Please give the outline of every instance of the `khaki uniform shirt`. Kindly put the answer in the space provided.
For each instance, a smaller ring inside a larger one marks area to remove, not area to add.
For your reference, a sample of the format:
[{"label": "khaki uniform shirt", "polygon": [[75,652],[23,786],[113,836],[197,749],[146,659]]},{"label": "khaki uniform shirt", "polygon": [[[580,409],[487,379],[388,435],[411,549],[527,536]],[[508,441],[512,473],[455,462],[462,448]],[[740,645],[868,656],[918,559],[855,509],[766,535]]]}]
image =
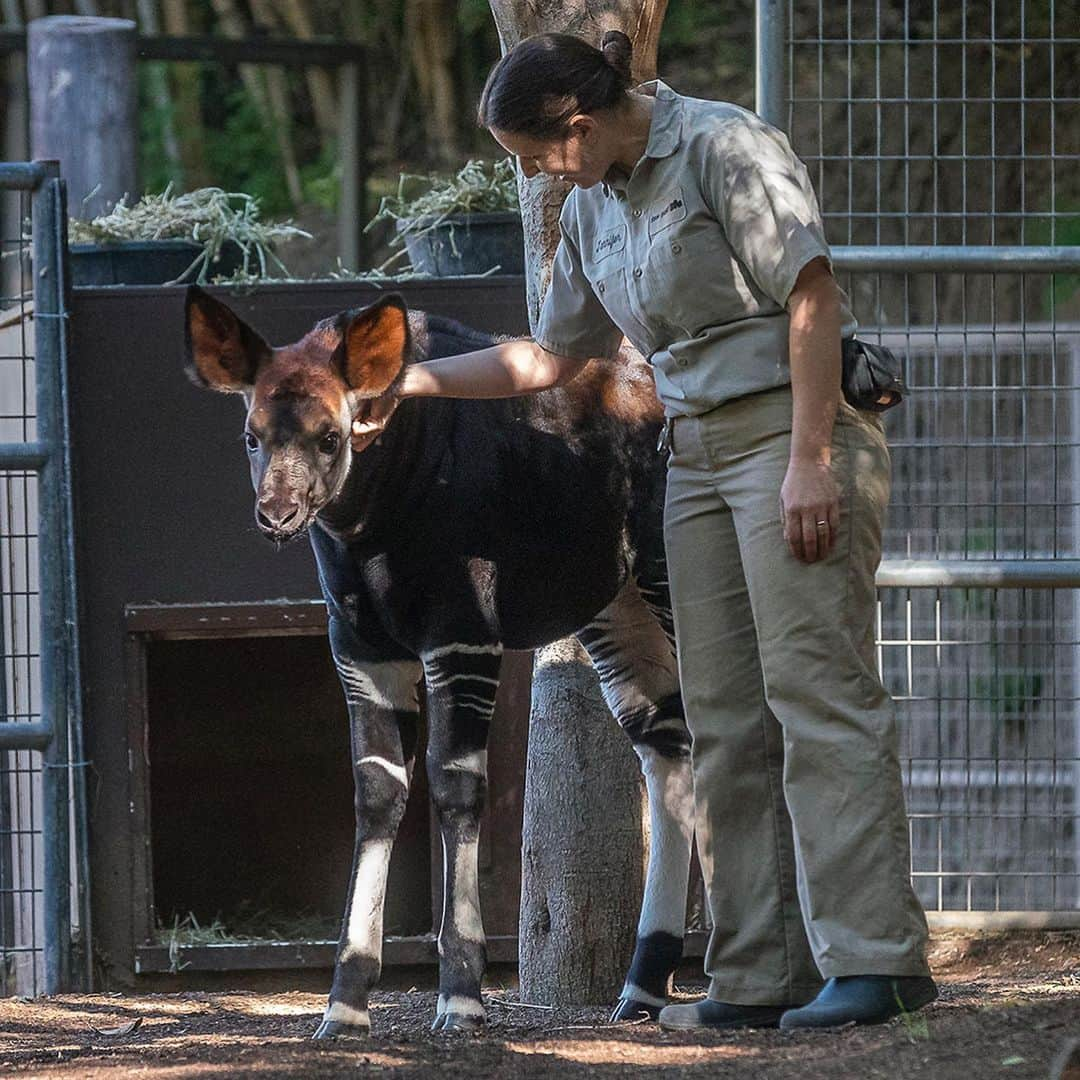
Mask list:
[{"label": "khaki uniform shirt", "polygon": [[[729,103],[683,97],[658,80],[638,88],[656,99],[645,153],[628,178],[570,191],[560,214],[561,238],[534,339],[546,350],[573,358],[614,357],[623,334],[653,365],[658,395],[668,416],[701,414],[732,398],[790,383],[788,356],[789,316],[784,306],[802,267],[817,256],[829,257],[820,212],[806,168],[793,153],[785,135],[748,110]],[[854,334],[855,325],[845,296],[842,307],[842,334]]]}]

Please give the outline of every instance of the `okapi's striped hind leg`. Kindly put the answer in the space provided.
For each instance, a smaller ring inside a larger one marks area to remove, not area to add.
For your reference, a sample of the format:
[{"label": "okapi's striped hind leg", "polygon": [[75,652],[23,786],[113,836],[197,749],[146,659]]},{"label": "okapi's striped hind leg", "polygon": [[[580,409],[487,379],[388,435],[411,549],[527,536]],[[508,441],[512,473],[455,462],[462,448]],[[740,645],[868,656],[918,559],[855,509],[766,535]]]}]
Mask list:
[{"label": "okapi's striped hind leg", "polygon": [[357,831],[349,890],[329,1000],[315,1039],[368,1036],[370,1028],[367,998],[380,976],[386,880],[392,845],[405,808],[415,757],[419,709],[417,692],[422,666],[415,660],[370,661],[355,658],[348,632],[337,631],[331,620],[331,642],[346,698],[350,719]]},{"label": "okapi's striped hind leg", "polygon": [[443,914],[438,939],[439,965],[439,997],[433,1030],[449,1033],[479,1031],[487,1022],[481,998],[481,983],[486,964],[486,941],[481,917],[478,872],[479,823],[487,788],[487,736],[498,687],[502,645],[451,644],[423,655],[428,707],[428,739],[427,764],[430,790],[440,829],[444,858]]},{"label": "okapi's striped hind leg", "polygon": [[650,819],[650,851],[634,958],[612,1020],[655,1019],[666,1002],[670,978],[682,955],[694,814],[689,732],[685,725],[670,618],[662,619],[664,604],[659,587],[646,595],[631,581],[578,636],[597,669],[606,703],[630,738],[641,763],[647,789]]}]

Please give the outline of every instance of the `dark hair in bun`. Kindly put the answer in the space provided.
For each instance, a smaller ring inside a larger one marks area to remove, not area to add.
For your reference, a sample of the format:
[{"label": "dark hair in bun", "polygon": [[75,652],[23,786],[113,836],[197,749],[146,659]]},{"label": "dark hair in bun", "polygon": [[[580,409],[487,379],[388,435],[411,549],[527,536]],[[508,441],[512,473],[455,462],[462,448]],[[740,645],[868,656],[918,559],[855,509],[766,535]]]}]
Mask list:
[{"label": "dark hair in bun", "polygon": [[609,30],[604,34],[600,50],[574,35],[556,33],[535,35],[524,39],[504,55],[489,74],[478,106],[478,122],[486,127],[543,139],[563,135],[569,118],[578,113],[590,113],[618,106],[632,84],[631,73],[632,46],[629,38],[619,30]]}]

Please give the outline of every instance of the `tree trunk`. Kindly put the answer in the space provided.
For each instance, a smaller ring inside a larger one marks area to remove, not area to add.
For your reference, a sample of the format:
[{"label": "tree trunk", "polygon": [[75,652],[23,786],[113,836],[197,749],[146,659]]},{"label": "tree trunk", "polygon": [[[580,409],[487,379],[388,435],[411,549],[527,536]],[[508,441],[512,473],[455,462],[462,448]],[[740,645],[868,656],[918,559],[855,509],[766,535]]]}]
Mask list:
[{"label": "tree trunk", "polygon": [[[615,1001],[629,962],[642,892],[643,855],[640,775],[629,742],[617,728],[601,698],[595,673],[577,639],[566,639],[536,653],[523,828],[522,900],[519,933],[519,972],[523,997],[536,1003],[561,1004]],[[625,31],[634,45],[633,76],[640,82],[654,76],[659,33],[668,0],[612,0],[598,17],[585,0],[532,5],[521,0],[489,0],[504,53],[525,36],[550,31],[572,32],[598,45],[606,29]],[[518,182],[525,238],[526,286],[530,324],[534,330],[558,241],[558,214],[571,185],[541,175],[528,180],[519,171]]]},{"label": "tree trunk", "polygon": [[124,195],[136,196],[137,101],[135,67],[136,25],[126,20],[85,18],[80,16],[54,16],[29,23],[26,59],[30,83],[31,153],[35,158],[58,159],[68,187],[68,205],[72,215],[88,219],[109,211]]},{"label": "tree trunk", "polygon": [[575,638],[568,638],[539,650],[535,659],[524,799],[521,906],[519,920],[519,970],[521,999],[538,1005],[609,1004],[617,1000],[633,949],[643,890],[644,857],[641,774],[635,753],[604,704],[589,658]]}]

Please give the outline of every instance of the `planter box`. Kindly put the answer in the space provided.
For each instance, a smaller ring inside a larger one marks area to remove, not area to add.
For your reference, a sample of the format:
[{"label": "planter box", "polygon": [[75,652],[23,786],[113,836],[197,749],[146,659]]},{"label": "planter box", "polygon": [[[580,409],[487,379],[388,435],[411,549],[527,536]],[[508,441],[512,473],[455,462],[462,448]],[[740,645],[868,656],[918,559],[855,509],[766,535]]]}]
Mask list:
[{"label": "planter box", "polygon": [[[190,268],[203,250],[201,246],[188,240],[173,239],[152,241],[133,241],[110,244],[70,244],[70,267],[72,284],[78,286],[93,286],[123,284],[134,285],[158,285],[177,280]],[[230,275],[243,265],[243,252],[237,244],[225,244],[212,268],[212,274]]]},{"label": "planter box", "polygon": [[524,274],[524,239],[520,214],[514,210],[508,212],[452,215],[440,220],[435,216],[401,220],[397,223],[398,233],[404,233],[405,244],[413,267],[419,273],[439,277],[484,274],[498,266],[496,273],[518,275]]}]

